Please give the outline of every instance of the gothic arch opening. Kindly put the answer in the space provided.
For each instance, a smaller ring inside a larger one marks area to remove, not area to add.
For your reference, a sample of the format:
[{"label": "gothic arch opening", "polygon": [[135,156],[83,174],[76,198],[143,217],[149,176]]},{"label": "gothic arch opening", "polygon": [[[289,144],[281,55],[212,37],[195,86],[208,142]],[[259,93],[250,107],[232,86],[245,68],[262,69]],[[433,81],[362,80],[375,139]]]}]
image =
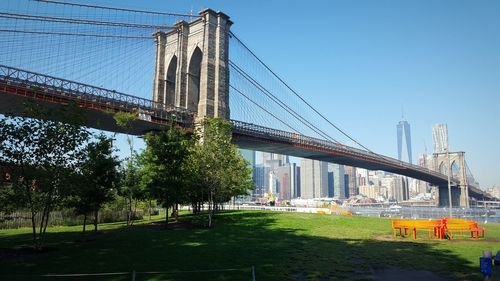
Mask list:
[{"label": "gothic arch opening", "polygon": [[448,175],[448,168],[444,161],[439,165],[439,172],[445,175]]},{"label": "gothic arch opening", "polygon": [[175,104],[175,93],[176,83],[177,61],[177,56],[174,55],[170,61],[170,62],[167,69],[166,80],[166,93],[165,104],[174,106]]},{"label": "gothic arch opening", "polygon": [[198,108],[199,99],[200,93],[200,74],[202,57],[202,53],[198,46],[196,47],[191,56],[189,63],[187,77],[188,75],[187,84],[187,104],[186,108],[193,111],[197,112]]},{"label": "gothic arch opening", "polygon": [[458,177],[460,169],[460,167],[458,163],[456,162],[458,161],[453,161],[451,167],[451,175],[454,177]]}]

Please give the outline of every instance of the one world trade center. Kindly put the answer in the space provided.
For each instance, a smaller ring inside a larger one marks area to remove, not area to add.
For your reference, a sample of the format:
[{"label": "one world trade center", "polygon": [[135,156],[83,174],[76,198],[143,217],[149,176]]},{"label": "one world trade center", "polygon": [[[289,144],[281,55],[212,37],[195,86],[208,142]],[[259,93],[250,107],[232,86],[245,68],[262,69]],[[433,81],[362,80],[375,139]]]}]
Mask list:
[{"label": "one world trade center", "polygon": [[408,162],[412,164],[412,159],[411,140],[410,125],[407,121],[403,120],[397,124],[397,130],[398,152],[398,158],[401,162],[402,158],[402,149],[403,133],[405,137],[405,138],[408,156]]}]

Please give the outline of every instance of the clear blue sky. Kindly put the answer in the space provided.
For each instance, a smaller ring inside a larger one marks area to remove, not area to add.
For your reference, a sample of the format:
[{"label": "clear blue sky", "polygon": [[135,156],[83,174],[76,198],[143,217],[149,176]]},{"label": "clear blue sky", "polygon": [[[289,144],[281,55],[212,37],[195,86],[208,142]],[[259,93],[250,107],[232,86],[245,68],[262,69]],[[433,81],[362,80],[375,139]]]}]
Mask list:
[{"label": "clear blue sky", "polygon": [[500,60],[500,1],[462,1],[458,0],[440,1],[377,1],[365,0],[347,1],[183,1],[93,1],[131,7],[183,12],[191,10],[195,12],[207,6],[227,13],[234,22],[232,31],[245,41],[265,61],[331,120],[372,150],[390,156],[397,157],[396,124],[400,120],[402,106],[406,120],[411,124],[414,162],[427,143],[428,151],[432,152],[431,126],[436,123],[448,123],[451,150],[465,151],[468,165],[484,189],[500,183]]},{"label": "clear blue sky", "polygon": [[397,158],[396,125],[401,118],[401,108],[404,107],[405,119],[411,124],[414,162],[427,144],[428,152],[432,152],[431,126],[436,123],[448,123],[451,150],[465,151],[468,165],[484,189],[500,183],[500,146],[500,1],[425,0],[389,1],[355,0],[293,1],[287,0],[257,1],[133,0],[92,0],[79,2],[163,11],[196,12],[207,7],[225,12],[234,22],[232,30],[260,57],[331,120],[373,151]]}]

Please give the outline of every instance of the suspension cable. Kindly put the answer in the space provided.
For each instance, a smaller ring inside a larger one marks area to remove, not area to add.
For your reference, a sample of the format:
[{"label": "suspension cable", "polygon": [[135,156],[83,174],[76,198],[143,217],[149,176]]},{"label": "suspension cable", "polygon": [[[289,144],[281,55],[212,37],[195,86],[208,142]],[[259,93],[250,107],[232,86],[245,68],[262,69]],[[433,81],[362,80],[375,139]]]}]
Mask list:
[{"label": "suspension cable", "polygon": [[106,6],[92,5],[77,3],[63,1],[51,0],[31,0],[31,1],[55,4],[73,6],[89,8],[100,9],[119,11],[131,12],[148,14],[163,15],[169,16],[190,17],[200,17],[187,14],[175,13],[161,12],[145,10],[141,10],[129,9],[112,7]]},{"label": "suspension cable", "polygon": [[292,126],[285,122],[281,119],[254,101],[246,95],[241,91],[230,84],[229,86],[234,90],[245,98],[252,103],[270,115],[283,124],[293,131],[295,131],[299,133],[300,134],[305,135],[302,133],[298,130],[292,127]]},{"label": "suspension cable", "polygon": [[66,23],[77,24],[100,25],[106,26],[127,27],[134,28],[163,29],[172,28],[165,25],[152,25],[140,24],[121,22],[97,21],[93,20],[77,19],[71,18],[53,17],[33,15],[12,13],[8,13],[0,12],[0,18],[16,19],[23,20],[36,21],[49,22]]},{"label": "suspension cable", "polygon": [[292,109],[268,90],[264,87],[247,73],[233,62],[229,61],[230,66],[233,66],[237,72],[241,75],[255,87],[276,103],[287,112],[297,119],[300,122],[305,125],[310,129],[319,134],[319,135],[336,143],[339,144],[339,142],[308,121],[299,114]]},{"label": "suspension cable", "polygon": [[252,56],[256,59],[274,76],[282,83],[296,96],[310,108],[323,119],[336,129],[345,136],[358,145],[368,151],[373,153],[372,151],[357,141],[337,126],[330,121],[310,104],[294,90],[279,76],[266,65],[261,59],[242,42],[235,34],[230,31],[230,35],[234,37]]},{"label": "suspension cable", "polygon": [[74,36],[87,37],[111,38],[132,39],[152,40],[154,38],[147,36],[149,37],[143,36],[133,36],[111,35],[92,34],[86,33],[77,33],[55,32],[51,32],[27,30],[22,30],[4,29],[0,29],[0,32],[15,33],[25,33],[29,34],[48,35]]}]

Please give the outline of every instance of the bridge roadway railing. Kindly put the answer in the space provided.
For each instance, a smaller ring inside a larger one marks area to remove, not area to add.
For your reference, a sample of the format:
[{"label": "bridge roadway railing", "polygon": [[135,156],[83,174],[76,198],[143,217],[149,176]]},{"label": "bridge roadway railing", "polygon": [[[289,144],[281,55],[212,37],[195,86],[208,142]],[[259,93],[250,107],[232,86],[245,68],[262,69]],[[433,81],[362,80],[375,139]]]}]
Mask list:
[{"label": "bridge roadway railing", "polygon": [[[297,144],[314,148],[325,149],[343,153],[375,162],[387,165],[395,168],[404,169],[409,169],[414,170],[434,176],[441,179],[446,180],[447,176],[442,174],[420,166],[407,163],[385,156],[371,152],[355,148],[332,142],[327,140],[310,137],[290,132],[270,128],[253,124],[235,120],[231,120],[233,127],[233,132],[236,132],[251,136],[258,136],[266,139]],[[455,178],[453,181],[457,181]]]},{"label": "bridge roadway railing", "polygon": [[7,66],[0,64],[0,82],[13,87],[20,87],[28,90],[36,94],[40,94],[58,97],[64,100],[72,100],[78,102],[87,102],[100,105],[104,109],[113,109],[122,111],[137,112],[139,118],[147,121],[164,123],[172,118],[177,122],[189,124],[193,122],[193,113],[183,108],[173,107],[147,99],[103,88],[51,76]]}]

